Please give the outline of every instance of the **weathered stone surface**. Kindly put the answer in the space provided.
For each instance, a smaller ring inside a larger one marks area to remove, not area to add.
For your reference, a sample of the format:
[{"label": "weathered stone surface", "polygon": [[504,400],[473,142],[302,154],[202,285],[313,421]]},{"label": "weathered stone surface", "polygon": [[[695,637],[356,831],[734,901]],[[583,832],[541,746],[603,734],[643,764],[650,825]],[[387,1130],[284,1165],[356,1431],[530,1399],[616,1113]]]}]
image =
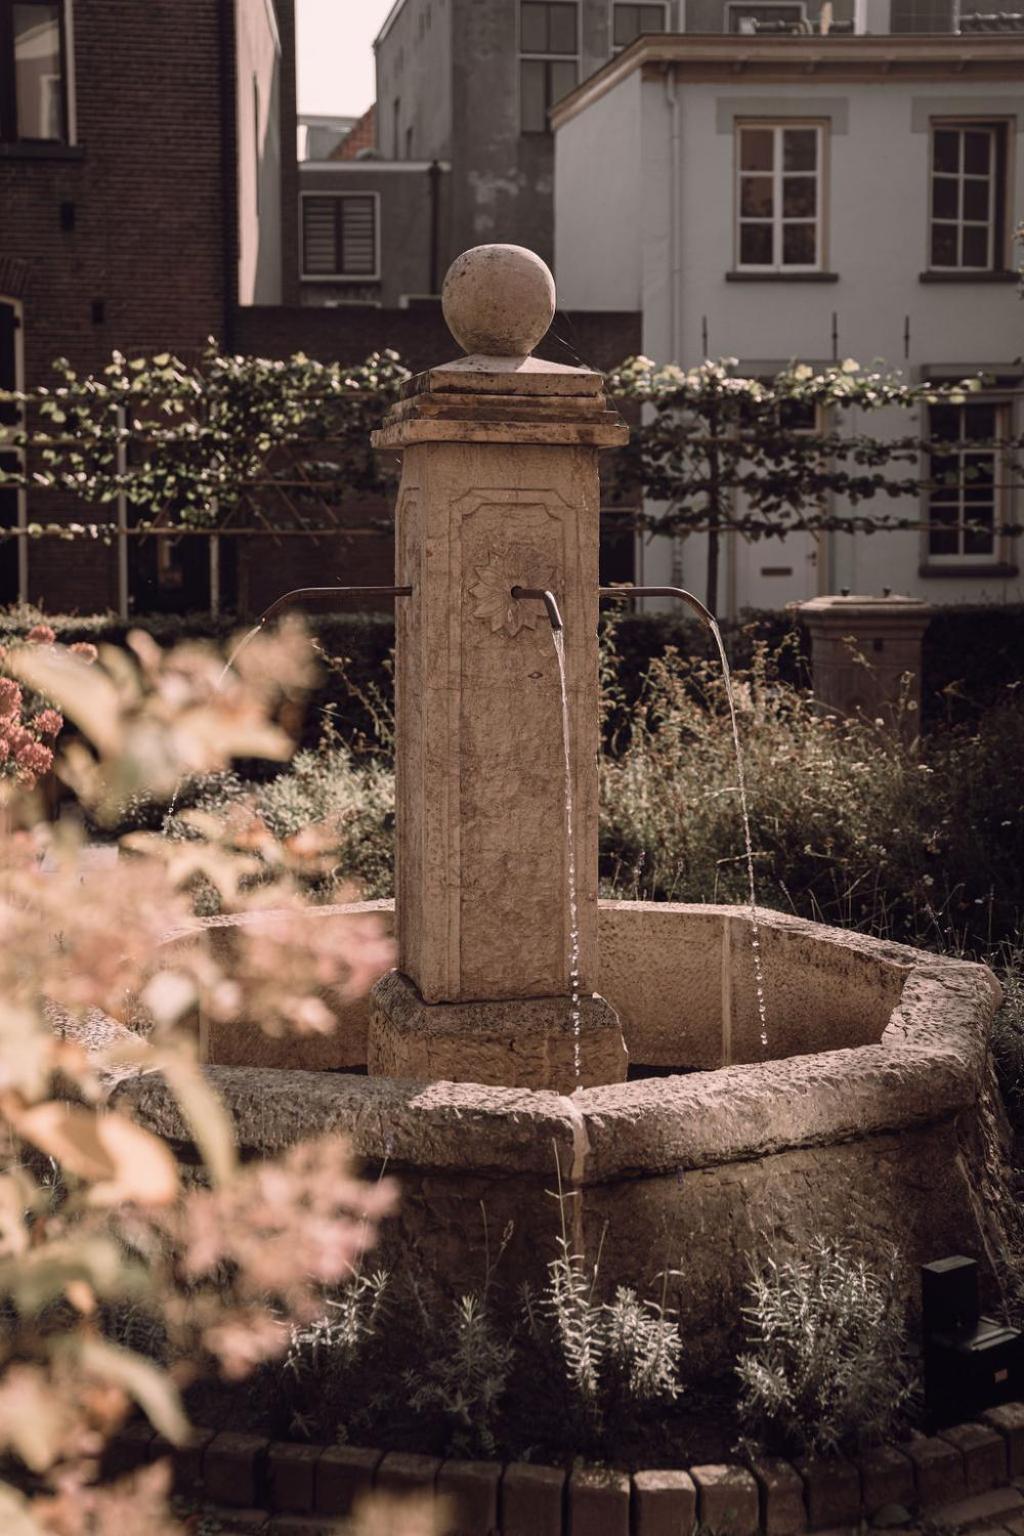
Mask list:
[{"label": "weathered stone surface", "polygon": [[555,281],[546,265],[534,252],[516,245],[491,244],[468,249],[453,262],[445,278],[442,291],[442,307],[447,326],[467,354],[522,357],[532,352],[546,333],[555,314]]},{"label": "weathered stone surface", "polygon": [[[396,640],[396,807],[398,966],[427,1004],[478,1004],[595,994],[597,966],[597,632],[599,511],[598,448],[625,441],[627,430],[603,398],[599,376],[526,358],[554,314],[554,283],[543,261],[518,247],[492,245],[465,252],[453,265],[444,284],[444,309],[457,338],[473,355],[460,363],[430,370],[409,383],[373,442],[404,452],[396,514],[396,563],[399,583],[413,592],[398,610]],[[547,1018],[524,1030],[526,1062],[502,1062],[494,1047],[510,1021],[455,1013],[433,1031],[433,1055],[414,1055],[395,1031],[393,1012],[373,1007],[368,1058],[371,1072],[458,1076],[542,1086],[566,1085],[559,1032]],[[511,595],[519,587],[555,592],[566,617],[557,653],[547,615],[538,599]],[[462,1063],[456,1040],[445,1041],[462,1025],[470,1037]],[[623,1077],[621,1047],[610,1080]],[[481,1029],[492,1038],[479,1049]]]},{"label": "weathered stone surface", "polygon": [[630,1479],[627,1473],[603,1466],[576,1466],[569,1477],[567,1536],[630,1536]]},{"label": "weathered stone surface", "polygon": [[951,1503],[932,1507],[929,1511],[929,1525],[931,1529],[955,1530],[973,1526],[989,1526],[997,1523],[1002,1524],[1011,1518],[1019,1520],[1024,1516],[1024,1497],[1019,1490],[1011,1487],[991,1489]]},{"label": "weathered stone surface", "polygon": [[919,1436],[910,1441],[905,1449],[914,1464],[919,1503],[926,1508],[938,1504],[946,1504],[963,1499],[967,1492],[963,1457],[959,1449],[942,1438]]},{"label": "weathered stone surface", "polygon": [[300,1514],[312,1512],[315,1507],[315,1483],[316,1467],[322,1453],[323,1447],[280,1442],[271,1444],[267,1457],[267,1483],[271,1510]]},{"label": "weathered stone surface", "polygon": [[726,922],[718,909],[688,908],[684,919],[678,904],[652,902],[602,901],[599,906],[599,989],[619,1014],[631,1060],[649,1066],[713,1069],[722,1066],[723,964],[723,934]]},{"label": "weathered stone surface", "polygon": [[315,1477],[315,1507],[317,1512],[329,1515],[348,1515],[372,1489],[374,1476],[383,1454],[378,1450],[346,1446],[336,1446],[325,1449],[317,1462]]},{"label": "weathered stone surface", "polygon": [[1006,1445],[1008,1472],[1011,1477],[1019,1477],[1024,1471],[1024,1403],[1010,1403],[997,1406],[986,1411],[982,1416],[983,1420],[1003,1435]]},{"label": "weathered stone surface", "polygon": [[426,1004],[408,977],[393,971],[379,982],[372,993],[368,1067],[371,1075],[430,1081],[444,1080],[552,1090],[571,1094],[577,1087],[625,1080],[627,1056],[617,1015],[599,996],[580,997],[578,1008],[578,1025],[574,1028],[573,1008],[569,997],[529,998],[511,1001]]},{"label": "weathered stone surface", "polygon": [[438,1518],[438,1536],[487,1536],[498,1531],[498,1496],[502,1473],[501,1462],[475,1462],[452,1460],[443,1463],[437,1476],[436,1489],[442,1513]]},{"label": "weathered stone surface", "polygon": [[894,1447],[880,1446],[863,1453],[856,1459],[860,1469],[863,1505],[868,1516],[887,1507],[902,1506],[913,1503],[916,1495],[913,1465],[903,1453]]},{"label": "weathered stone surface", "polygon": [[1004,1481],[1007,1475],[1007,1462],[1006,1445],[1003,1437],[993,1426],[977,1423],[966,1423],[940,1431],[941,1437],[957,1448],[963,1455],[967,1490],[969,1494],[981,1493]]},{"label": "weathered stone surface", "polygon": [[687,1472],[669,1470],[649,1470],[635,1473],[633,1477],[633,1536],[689,1536],[696,1523],[696,1487]]},{"label": "weathered stone surface", "polygon": [[232,1508],[247,1509],[258,1507],[262,1499],[268,1442],[258,1437],[229,1431],[221,1431],[212,1438],[204,1451],[202,1474],[205,1496],[212,1503]]},{"label": "weathered stone surface", "polygon": [[922,641],[934,610],[919,599],[897,596],[822,596],[800,604],[799,612],[810,630],[814,696],[819,705],[842,715],[880,716],[901,725],[908,738],[920,732]]},{"label": "weathered stone surface", "polygon": [[733,1536],[755,1536],[759,1526],[759,1495],[757,1482],[749,1471],[735,1466],[710,1464],[691,1468],[690,1472],[698,1493],[698,1517],[701,1525],[719,1533],[729,1533]]},{"label": "weathered stone surface", "polygon": [[502,1480],[500,1500],[502,1536],[562,1536],[565,1475],[562,1470],[525,1463],[514,1463],[506,1466]]},{"label": "weathered stone surface", "polygon": [[[896,1241],[910,1266],[944,1251],[1000,1251],[1000,1144],[991,1109],[985,1044],[999,990],[986,970],[856,938],[856,953],[896,972],[909,965],[901,998],[877,1043],[713,1071],[585,1089],[572,1095],[469,1083],[415,1082],[334,1074],[210,1068],[211,1080],[228,1103],[246,1154],[272,1153],[303,1138],[334,1131],[349,1135],[357,1156],[377,1167],[386,1159],[402,1180],[403,1201],[384,1243],[404,1244],[453,1291],[478,1288],[484,1267],[481,1201],[492,1231],[515,1226],[504,1269],[508,1282],[542,1279],[556,1233],[555,1207],[549,1196],[557,1160],[566,1189],[583,1191],[571,1204],[576,1238],[593,1257],[606,1224],[602,1272],[608,1284],[654,1285],[663,1269],[684,1269],[678,1298],[693,1371],[728,1362],[736,1346],[737,1322],[750,1261],[761,1256],[759,1233],[771,1224],[797,1252],[815,1232],[842,1234],[871,1252]],[[174,1101],[155,1076],[120,1085],[115,1098],[179,1144],[189,1140]],[[678,909],[679,933],[717,933],[720,964],[728,908],[699,908],[696,930],[686,909]],[[781,928],[805,944],[816,936],[812,924]],[[834,931],[825,930],[826,956],[842,955]]]},{"label": "weathered stone surface", "polygon": [[751,1460],[750,1468],[759,1486],[761,1509],[761,1528],[766,1536],[792,1536],[807,1529],[807,1510],[805,1504],[803,1479],[789,1462],[778,1458],[758,1457]]},{"label": "weathered stone surface", "polygon": [[834,1455],[827,1457],[805,1457],[794,1463],[805,1484],[805,1496],[809,1525],[812,1530],[857,1525],[861,1510],[861,1492],[859,1469],[844,1457]]},{"label": "weathered stone surface", "polygon": [[375,1488],[392,1496],[407,1496],[415,1494],[429,1496],[433,1495],[440,1464],[439,1460],[424,1455],[395,1452],[389,1452],[382,1458],[375,1475]]}]

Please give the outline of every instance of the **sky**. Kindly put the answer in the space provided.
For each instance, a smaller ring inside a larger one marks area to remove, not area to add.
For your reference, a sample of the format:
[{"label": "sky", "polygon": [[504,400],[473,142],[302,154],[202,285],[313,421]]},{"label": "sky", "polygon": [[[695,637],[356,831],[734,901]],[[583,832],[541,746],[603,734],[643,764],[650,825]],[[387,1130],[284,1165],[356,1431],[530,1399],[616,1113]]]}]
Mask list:
[{"label": "sky", "polygon": [[311,114],[360,115],[374,101],[375,91],[372,42],[391,7],[393,0],[297,0],[297,80],[299,113]]}]

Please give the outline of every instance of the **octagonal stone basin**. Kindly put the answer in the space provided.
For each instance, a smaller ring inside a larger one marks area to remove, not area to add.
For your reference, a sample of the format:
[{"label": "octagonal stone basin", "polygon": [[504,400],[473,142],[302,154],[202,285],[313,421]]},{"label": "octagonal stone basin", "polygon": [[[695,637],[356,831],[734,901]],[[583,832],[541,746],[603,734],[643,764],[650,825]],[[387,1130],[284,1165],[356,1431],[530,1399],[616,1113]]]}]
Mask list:
[{"label": "octagonal stone basin", "polygon": [[[727,1366],[734,1358],[750,1261],[767,1252],[804,1251],[812,1235],[844,1236],[876,1257],[892,1242],[903,1254],[911,1284],[916,1264],[958,1251],[978,1257],[991,1283],[1001,1266],[1006,1194],[1001,1175],[1001,1123],[990,1088],[987,1035],[1002,994],[989,970],[770,912],[760,912],[769,1042],[763,1050],[755,1001],[748,913],[735,907],[611,901],[600,906],[601,990],[619,1011],[636,1078],[572,1095],[448,1082],[424,1084],[357,1075],[365,1061],[366,1005],[339,1009],[336,1035],[310,1043],[268,1041],[256,1028],[215,1032],[208,1071],[234,1114],[240,1144],[247,1153],[272,1153],[304,1137],[341,1130],[370,1168],[386,1163],[402,1184],[401,1206],[384,1243],[453,1295],[482,1286],[485,1268],[484,1208],[491,1237],[514,1224],[500,1274],[513,1295],[520,1281],[541,1282],[559,1227],[557,1176],[567,1191],[573,1242],[592,1259],[601,1248],[602,1282],[659,1294],[667,1272],[669,1302],[679,1307],[691,1374]],[[143,1077],[118,1088],[142,1120],[190,1152],[177,1108],[157,1079]],[[324,921],[388,904],[319,910]]]}]

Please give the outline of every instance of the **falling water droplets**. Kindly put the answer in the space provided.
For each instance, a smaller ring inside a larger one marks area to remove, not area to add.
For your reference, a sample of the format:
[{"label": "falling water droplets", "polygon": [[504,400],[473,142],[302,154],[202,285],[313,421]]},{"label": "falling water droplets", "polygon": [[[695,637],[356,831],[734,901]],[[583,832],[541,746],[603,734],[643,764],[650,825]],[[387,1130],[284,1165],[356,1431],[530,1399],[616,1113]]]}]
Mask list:
[{"label": "falling water droplets", "polygon": [[569,711],[568,706],[564,631],[553,627],[552,634],[559,672],[565,781],[565,800],[570,929],[569,944],[569,974],[571,997],[570,1019],[573,1035],[573,1056],[575,1084],[578,1089],[581,1084],[581,1011],[580,942],[576,866]]},{"label": "falling water droplets", "polygon": [[228,657],[217,683],[217,691],[221,690],[228,675],[237,659],[261,632],[265,621],[261,618],[241,640]]},{"label": "falling water droplets", "polygon": [[716,643],[723,671],[737,765],[737,779],[744,835],[751,932],[751,942],[757,1007],[760,1029],[760,1041],[763,1051],[767,1051],[768,1041],[767,1019],[760,928],[757,912],[754,863],[744,765],[730,668],[721,632],[714,619],[709,619],[710,627]]}]

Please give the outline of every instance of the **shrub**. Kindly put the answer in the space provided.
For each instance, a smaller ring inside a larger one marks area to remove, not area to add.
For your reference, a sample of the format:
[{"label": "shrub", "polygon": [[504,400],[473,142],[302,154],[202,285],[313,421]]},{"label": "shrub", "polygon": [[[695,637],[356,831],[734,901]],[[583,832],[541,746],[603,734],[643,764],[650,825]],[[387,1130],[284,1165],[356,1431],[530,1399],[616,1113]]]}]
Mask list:
[{"label": "shrub", "polygon": [[562,1226],[556,1257],[549,1262],[547,1283],[538,1298],[525,1292],[524,1307],[528,1334],[575,1451],[599,1456],[609,1450],[609,1433],[617,1438],[634,1431],[647,1413],[673,1403],[682,1391],[678,1375],[683,1344],[677,1324],[670,1319],[663,1304],[641,1299],[632,1288],[618,1287],[612,1302],[602,1302],[598,1288],[600,1259],[591,1267],[572,1249],[566,1222],[567,1201],[560,1195]]},{"label": "shrub", "polygon": [[[759,903],[913,943],[986,952],[1001,938],[1016,932],[1024,906],[1024,788],[1017,765],[1024,757],[1024,700],[1014,695],[981,718],[978,726],[941,732],[913,751],[881,721],[837,721],[817,713],[810,696],[784,681],[785,655],[756,642],[749,667],[734,672],[737,712],[744,757]],[[732,735],[724,683],[714,663],[686,658],[671,649],[651,663],[641,696],[629,707],[615,690],[617,658],[614,631],[606,644],[605,672],[611,675],[611,707],[623,721],[602,761],[602,874],[609,893],[681,901],[747,900],[743,836]]]},{"label": "shrub", "polygon": [[1024,942],[1018,940],[1016,944],[1008,944],[1003,948],[998,973],[1004,992],[1004,1002],[994,1019],[990,1038],[993,1060],[1002,1096],[1011,1120],[1018,1135],[1024,1130]]},{"label": "shrub", "polygon": [[890,1435],[910,1401],[914,1388],[905,1353],[905,1324],[898,1253],[891,1251],[883,1268],[874,1268],[841,1241],[817,1238],[806,1257],[770,1258],[765,1268],[751,1276],[749,1303],[744,1309],[750,1345],[735,1367],[740,1383],[739,1413],[747,1433],[770,1451],[781,1453],[831,1453],[873,1442]]},{"label": "shrub", "polygon": [[[355,881],[366,899],[390,896],[393,885],[394,776],[389,767],[375,758],[359,759],[337,741],[327,741],[319,752],[298,752],[288,770],[260,785],[247,784],[234,774],[188,784],[180,801],[191,810],[223,822],[244,807],[256,815],[277,842],[291,839],[311,828],[319,828],[326,845],[326,866],[315,870],[308,887],[318,899],[330,900],[340,881]],[[166,830],[174,838],[193,836],[194,823],[181,814],[167,823]]]},{"label": "shrub", "polygon": [[447,1444],[455,1456],[495,1456],[498,1445],[498,1423],[514,1359],[514,1343],[492,1316],[487,1296],[469,1294],[461,1296],[442,1321],[442,1328],[424,1365],[406,1372],[404,1380],[411,1410],[418,1415],[440,1414],[445,1426]]}]

